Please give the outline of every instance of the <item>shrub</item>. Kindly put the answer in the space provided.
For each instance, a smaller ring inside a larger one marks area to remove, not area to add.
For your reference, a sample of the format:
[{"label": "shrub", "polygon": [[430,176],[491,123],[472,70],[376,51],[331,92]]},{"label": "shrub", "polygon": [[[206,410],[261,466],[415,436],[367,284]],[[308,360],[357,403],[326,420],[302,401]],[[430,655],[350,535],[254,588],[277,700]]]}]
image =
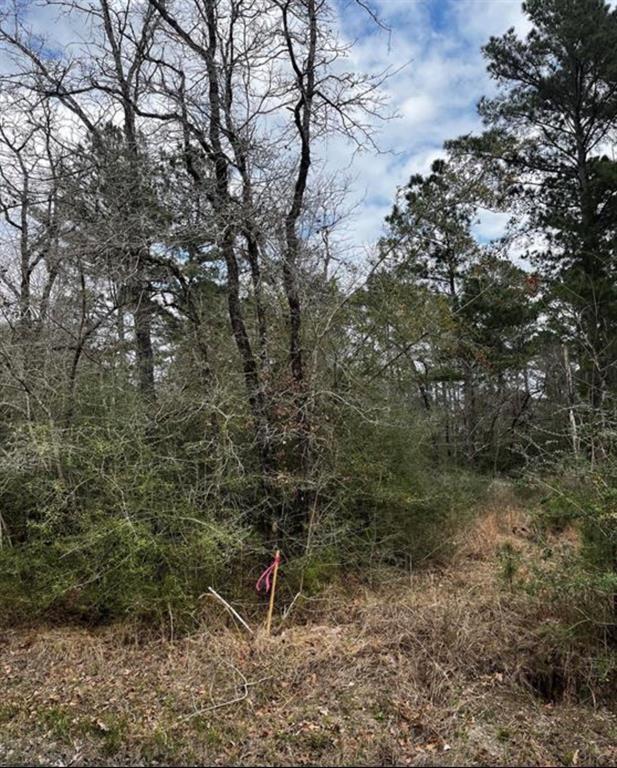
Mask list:
[{"label": "shrub", "polygon": [[430,429],[406,414],[394,414],[386,426],[359,421],[349,429],[346,443],[340,453],[340,475],[342,480],[339,492],[342,519],[346,522],[356,544],[361,546],[364,558],[374,558],[391,565],[414,566],[432,559],[444,559],[453,552],[457,532],[473,518],[487,486],[486,478],[461,470],[436,468],[431,461]]},{"label": "shrub", "polygon": [[[564,615],[571,617],[579,630],[598,634],[603,638],[617,638],[617,467],[613,461],[609,461],[595,468],[578,465],[575,472],[564,472],[560,479],[551,478],[549,483],[550,491],[543,500],[537,515],[538,534],[545,542],[545,564],[536,575],[538,588],[549,590],[551,598],[562,603]],[[561,544],[551,540],[551,534],[563,532],[570,527],[577,537],[577,545],[570,543]]]},{"label": "shrub", "polygon": [[207,500],[199,495],[199,485],[186,481],[195,468],[175,445],[173,454],[164,440],[156,442],[134,420],[125,426],[84,429],[63,435],[62,450],[55,450],[53,433],[17,434],[1,465],[0,504],[5,513],[3,520],[6,535],[0,553],[0,599],[5,617],[62,613],[96,621],[130,613],[136,616],[157,616],[172,610],[186,616],[194,609],[196,598],[210,586],[231,575],[230,563],[248,543],[250,531],[241,521],[233,494]]}]

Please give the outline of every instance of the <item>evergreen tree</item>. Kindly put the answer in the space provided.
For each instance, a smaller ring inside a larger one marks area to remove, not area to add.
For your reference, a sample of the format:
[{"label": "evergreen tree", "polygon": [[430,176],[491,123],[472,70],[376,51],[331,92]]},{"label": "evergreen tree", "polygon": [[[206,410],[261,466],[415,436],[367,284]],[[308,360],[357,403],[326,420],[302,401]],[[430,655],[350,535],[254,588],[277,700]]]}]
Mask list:
[{"label": "evergreen tree", "polygon": [[411,177],[386,221],[389,225],[389,233],[381,248],[390,248],[396,256],[399,263],[399,272],[406,272],[420,283],[438,292],[448,294],[453,301],[458,295],[463,272],[478,255],[478,247],[470,229],[476,213],[477,201],[471,193],[469,181],[462,177],[446,161],[439,159],[432,164],[430,176],[424,177],[418,174]]},{"label": "evergreen tree", "polygon": [[[575,337],[580,378],[579,390],[596,414],[605,408],[610,390],[615,385],[617,341],[614,329],[617,318],[617,256],[615,249],[617,166],[606,154],[617,123],[617,13],[603,0],[530,0],[522,6],[534,26],[525,40],[519,38],[512,29],[500,38],[492,38],[484,49],[490,73],[500,86],[498,96],[481,100],[479,109],[488,130],[482,137],[461,139],[449,146],[472,153],[501,174],[512,204],[521,206],[533,231],[541,235],[532,253],[549,289],[559,301],[561,319],[568,317],[568,329]],[[570,310],[563,312],[564,301]]]}]

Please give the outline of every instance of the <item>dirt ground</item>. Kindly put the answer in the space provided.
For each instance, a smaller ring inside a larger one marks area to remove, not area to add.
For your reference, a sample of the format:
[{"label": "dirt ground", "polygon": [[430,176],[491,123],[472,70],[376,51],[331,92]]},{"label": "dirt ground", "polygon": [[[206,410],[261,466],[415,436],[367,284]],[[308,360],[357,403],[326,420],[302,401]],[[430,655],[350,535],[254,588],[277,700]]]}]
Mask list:
[{"label": "dirt ground", "polygon": [[5,765],[472,765],[617,765],[617,706],[604,702],[592,692],[572,691],[565,669],[544,652],[547,617],[530,609],[528,601],[498,581],[496,547],[505,540],[528,550],[523,513],[518,510],[493,509],[484,515],[449,567],[394,579],[370,590],[357,584],[340,585],[316,599],[299,598],[287,618],[278,617],[273,637],[251,637],[240,627],[229,626],[217,608],[211,608],[200,631],[178,639],[149,636],[127,625],[91,630],[80,628],[4,629],[1,634],[0,764]]}]

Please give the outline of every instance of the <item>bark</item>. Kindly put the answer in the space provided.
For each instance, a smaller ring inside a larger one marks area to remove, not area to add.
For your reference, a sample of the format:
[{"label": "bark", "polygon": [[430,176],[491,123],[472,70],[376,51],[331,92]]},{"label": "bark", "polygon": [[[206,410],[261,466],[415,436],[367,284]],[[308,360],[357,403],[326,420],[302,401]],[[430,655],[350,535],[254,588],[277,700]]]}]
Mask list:
[{"label": "bark", "polygon": [[152,341],[152,304],[146,288],[142,284],[133,288],[133,315],[138,385],[142,396],[149,401],[155,399],[154,355]]},{"label": "bark", "polygon": [[300,142],[300,154],[291,205],[285,219],[285,231],[286,247],[283,263],[283,283],[289,311],[289,356],[291,375],[293,380],[298,431],[299,469],[304,475],[309,472],[311,461],[310,427],[302,344],[302,310],[300,298],[298,273],[300,250],[300,240],[297,233],[298,222],[301,216],[311,163],[311,132],[315,91],[317,39],[317,13],[315,0],[307,0],[306,9],[308,20],[308,48],[304,62],[301,67],[294,50],[293,36],[289,26],[289,2],[282,5],[283,23],[290,62],[295,74],[299,97],[294,109],[294,122]]}]

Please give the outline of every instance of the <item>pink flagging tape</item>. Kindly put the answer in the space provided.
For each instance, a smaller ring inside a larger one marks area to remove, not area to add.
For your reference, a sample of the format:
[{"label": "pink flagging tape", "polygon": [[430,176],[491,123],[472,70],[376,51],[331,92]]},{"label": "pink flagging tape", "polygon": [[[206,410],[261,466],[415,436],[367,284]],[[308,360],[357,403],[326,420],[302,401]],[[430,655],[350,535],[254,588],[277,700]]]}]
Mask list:
[{"label": "pink flagging tape", "polygon": [[259,593],[263,590],[268,594],[271,588],[271,578],[274,571],[280,565],[280,554],[278,550],[273,561],[262,573],[256,583],[256,589]]}]

